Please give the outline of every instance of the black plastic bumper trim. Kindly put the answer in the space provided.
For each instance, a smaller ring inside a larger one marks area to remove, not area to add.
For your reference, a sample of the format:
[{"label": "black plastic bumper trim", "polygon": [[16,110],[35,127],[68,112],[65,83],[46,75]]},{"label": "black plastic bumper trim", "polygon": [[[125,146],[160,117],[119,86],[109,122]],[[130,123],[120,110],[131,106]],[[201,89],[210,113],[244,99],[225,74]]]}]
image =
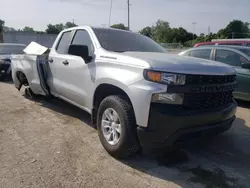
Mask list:
[{"label": "black plastic bumper trim", "polygon": [[223,132],[229,129],[235,119],[236,107],[237,107],[236,103],[232,103],[231,105],[226,108],[218,110],[212,111],[187,112],[183,111],[173,108],[160,109],[154,108],[150,113],[149,124],[147,128],[138,127],[137,129],[138,137],[140,141],[142,147],[155,147],[170,146],[179,143],[187,142],[192,139],[198,137],[202,137],[211,133],[215,135],[218,133]]}]

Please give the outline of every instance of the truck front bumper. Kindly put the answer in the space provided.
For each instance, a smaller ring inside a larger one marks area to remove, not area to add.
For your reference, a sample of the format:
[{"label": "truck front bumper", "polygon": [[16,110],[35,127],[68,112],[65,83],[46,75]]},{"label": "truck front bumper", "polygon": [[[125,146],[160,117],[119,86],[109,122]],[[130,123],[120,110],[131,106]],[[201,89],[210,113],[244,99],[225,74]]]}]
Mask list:
[{"label": "truck front bumper", "polygon": [[225,131],[229,129],[235,119],[237,104],[234,102],[228,106],[220,109],[215,109],[208,111],[198,110],[192,111],[184,109],[180,106],[161,104],[152,103],[150,109],[150,114],[148,122],[148,127],[144,128],[142,127],[138,127],[137,130],[139,140],[142,147],[150,148],[163,147],[170,147],[174,145],[178,145],[186,143],[192,140],[198,139],[207,136],[212,136]]}]

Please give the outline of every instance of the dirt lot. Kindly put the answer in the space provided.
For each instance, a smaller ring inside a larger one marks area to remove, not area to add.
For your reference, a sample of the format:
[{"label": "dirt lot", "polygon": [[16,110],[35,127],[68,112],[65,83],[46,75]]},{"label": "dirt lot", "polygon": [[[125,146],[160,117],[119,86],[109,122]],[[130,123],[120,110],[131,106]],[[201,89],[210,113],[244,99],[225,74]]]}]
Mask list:
[{"label": "dirt lot", "polygon": [[33,101],[24,97],[22,93],[18,92],[11,83],[0,83],[0,187],[8,188],[31,187],[67,187],[71,188],[78,187],[164,187],[205,187],[209,188],[216,187],[234,188],[235,187],[250,187],[250,104],[243,104],[238,108],[237,117],[232,129],[225,134],[221,135],[205,144],[196,145],[174,155],[174,159],[178,159],[178,164],[176,160],[171,162],[171,158],[164,156],[151,155],[144,156],[138,155],[131,159],[122,161],[115,160],[106,153],[102,147],[99,141],[96,130],[90,126],[90,116],[81,110],[66,103],[59,100],[46,101],[43,97],[37,101]]}]

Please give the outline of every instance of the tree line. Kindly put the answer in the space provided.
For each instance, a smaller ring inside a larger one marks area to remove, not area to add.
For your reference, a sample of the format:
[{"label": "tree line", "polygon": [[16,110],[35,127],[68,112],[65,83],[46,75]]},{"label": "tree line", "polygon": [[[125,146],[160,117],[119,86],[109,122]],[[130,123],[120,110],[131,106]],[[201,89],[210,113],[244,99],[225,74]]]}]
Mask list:
[{"label": "tree line", "polygon": [[11,31],[28,32],[42,33],[53,34],[59,34],[62,30],[73,27],[78,26],[75,23],[71,22],[66,22],[64,25],[63,23],[57,24],[48,24],[46,30],[44,31],[35,31],[32,27],[26,26],[22,29],[17,29],[16,31],[16,29],[5,26],[5,21],[4,21],[0,19],[0,34],[3,31]]},{"label": "tree line", "polygon": [[[152,26],[147,26],[138,32],[142,34],[153,39],[159,43],[180,43],[186,46],[190,46],[198,42],[210,41],[213,39],[239,38],[250,38],[250,30],[248,22],[244,22],[240,20],[234,20],[229,23],[226,27],[221,29],[216,33],[210,33],[206,34],[202,33],[198,36],[197,35],[187,31],[184,27],[175,28],[171,28],[169,22],[161,20],[159,20]],[[48,24],[45,31],[36,31],[31,27],[26,26],[22,29],[16,30],[11,28],[12,31],[34,32],[39,33],[56,34],[60,33],[64,29],[69,28],[77,26],[77,24],[70,22],[66,22],[64,25],[63,23],[57,24]],[[128,30],[128,27],[121,23],[115,24],[110,27],[124,30]],[[0,34],[4,29],[8,31],[9,28],[5,26],[5,22],[0,19]]]},{"label": "tree line", "polygon": [[[159,43],[180,43],[185,46],[192,46],[194,43],[210,41],[213,39],[217,39],[238,38],[250,38],[250,31],[249,24],[248,22],[244,22],[240,20],[234,20],[228,23],[228,25],[224,28],[220,29],[217,33],[210,33],[206,34],[202,33],[198,36],[197,35],[187,31],[187,30],[182,27],[176,28],[171,28],[168,21],[158,20],[154,26],[147,26],[138,32],[142,34],[153,39]],[[123,24],[116,24],[110,27],[127,30],[128,28]]]},{"label": "tree line", "polygon": [[160,43],[180,43],[186,46],[190,46],[194,44],[194,43],[201,42],[210,41],[213,39],[217,39],[238,38],[250,38],[250,32],[249,23],[247,22],[243,22],[239,20],[234,20],[229,23],[226,27],[221,29],[216,33],[210,33],[206,34],[202,33],[198,36],[197,35],[187,31],[187,30],[181,27],[177,28],[171,28],[168,22],[160,20],[158,20],[154,26],[150,27],[149,26],[144,28],[140,31],[140,33],[149,37]]}]

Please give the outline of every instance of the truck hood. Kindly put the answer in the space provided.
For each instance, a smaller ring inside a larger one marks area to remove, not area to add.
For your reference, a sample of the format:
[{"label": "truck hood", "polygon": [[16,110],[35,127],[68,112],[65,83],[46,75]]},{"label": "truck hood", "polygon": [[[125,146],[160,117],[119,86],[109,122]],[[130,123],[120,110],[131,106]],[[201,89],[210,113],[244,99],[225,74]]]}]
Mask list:
[{"label": "truck hood", "polygon": [[125,52],[122,54],[132,57],[140,59],[145,61],[149,63],[149,64],[153,70],[157,70],[176,73],[188,74],[209,75],[224,75],[235,74],[235,70],[231,67],[223,63],[221,63],[214,61],[197,58],[188,57],[169,54],[167,53],[158,53],[138,52]]}]

